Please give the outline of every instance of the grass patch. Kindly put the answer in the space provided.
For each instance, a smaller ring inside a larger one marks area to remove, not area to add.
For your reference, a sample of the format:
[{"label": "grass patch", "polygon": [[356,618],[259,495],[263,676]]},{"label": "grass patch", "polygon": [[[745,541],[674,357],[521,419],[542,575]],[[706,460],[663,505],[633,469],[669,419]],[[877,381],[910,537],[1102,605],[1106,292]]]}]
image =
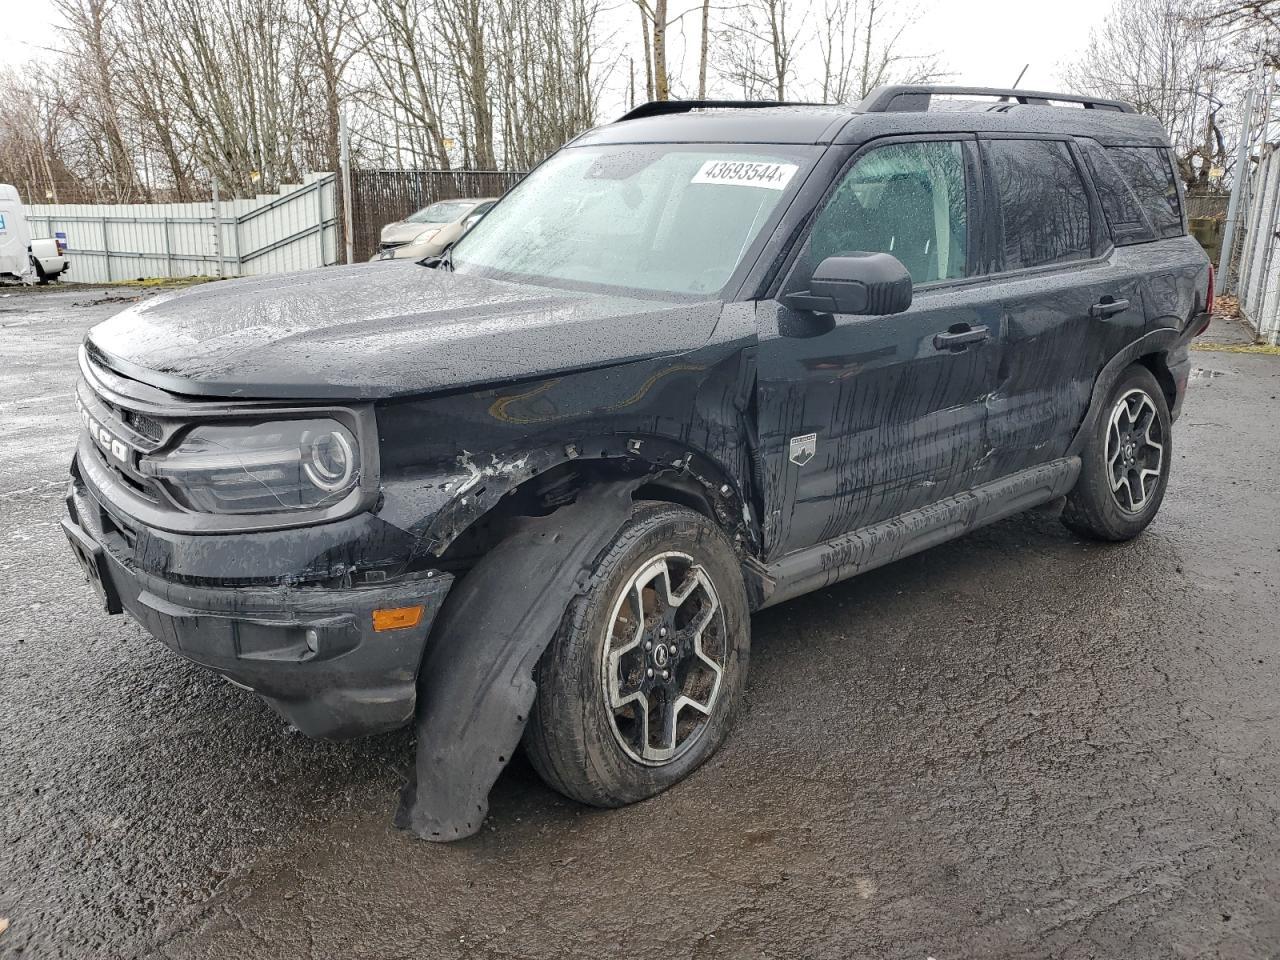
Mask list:
[{"label": "grass patch", "polygon": [[184,278],[141,278],[100,284],[102,287],[123,288],[150,289],[171,287],[176,288],[211,282],[221,279],[217,277],[196,276]]},{"label": "grass patch", "polygon": [[1191,343],[1191,349],[1198,351],[1249,354],[1258,354],[1272,356],[1280,356],[1280,345],[1199,342]]}]

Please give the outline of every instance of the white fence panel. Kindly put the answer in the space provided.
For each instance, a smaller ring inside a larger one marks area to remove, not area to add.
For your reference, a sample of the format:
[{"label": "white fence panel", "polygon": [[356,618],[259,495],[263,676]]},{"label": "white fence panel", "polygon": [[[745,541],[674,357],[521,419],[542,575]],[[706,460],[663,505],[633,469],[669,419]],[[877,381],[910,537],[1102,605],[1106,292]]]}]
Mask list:
[{"label": "white fence panel", "polygon": [[1267,343],[1280,343],[1280,217],[1280,151],[1273,148],[1264,154],[1258,169],[1253,174],[1250,208],[1245,220],[1247,231],[1242,251],[1237,289],[1242,313],[1247,321]]},{"label": "white fence panel", "polygon": [[336,215],[336,176],[331,173],[309,174],[301,184],[283,185],[277,193],[246,200],[223,200],[215,208],[212,202],[157,204],[30,205],[26,210],[33,237],[50,237],[60,231],[66,234],[72,265],[66,276],[69,280],[98,283],[149,277],[242,276],[309,269],[338,263],[338,223]]}]

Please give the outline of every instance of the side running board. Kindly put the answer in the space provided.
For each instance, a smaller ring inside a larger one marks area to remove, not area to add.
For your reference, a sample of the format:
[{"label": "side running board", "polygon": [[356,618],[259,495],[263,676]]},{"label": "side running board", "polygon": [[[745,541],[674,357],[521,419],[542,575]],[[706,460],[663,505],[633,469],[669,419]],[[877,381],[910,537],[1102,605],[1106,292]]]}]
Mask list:
[{"label": "side running board", "polygon": [[983,485],[972,490],[787,555],[768,566],[768,573],[776,582],[776,588],[763,603],[762,609],[886,564],[1066,494],[1073,488],[1081,468],[1080,457],[1072,456],[1051,461]]}]

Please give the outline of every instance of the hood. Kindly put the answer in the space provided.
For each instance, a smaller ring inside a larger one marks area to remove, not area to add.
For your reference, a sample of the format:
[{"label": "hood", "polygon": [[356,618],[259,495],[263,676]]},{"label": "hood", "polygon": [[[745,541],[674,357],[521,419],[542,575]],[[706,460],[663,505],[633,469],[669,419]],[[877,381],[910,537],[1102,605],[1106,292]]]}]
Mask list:
[{"label": "hood", "polygon": [[434,270],[409,262],[392,261],[208,284],[141,302],[91,329],[86,347],[121,374],[185,395],[274,399],[377,399],[509,381],[690,351],[708,342],[720,313],[720,302],[681,305],[509,283]]},{"label": "hood", "polygon": [[401,244],[411,242],[420,234],[429,230],[437,231],[451,225],[447,223],[412,223],[405,220],[385,225],[380,233],[380,242],[384,244]]}]

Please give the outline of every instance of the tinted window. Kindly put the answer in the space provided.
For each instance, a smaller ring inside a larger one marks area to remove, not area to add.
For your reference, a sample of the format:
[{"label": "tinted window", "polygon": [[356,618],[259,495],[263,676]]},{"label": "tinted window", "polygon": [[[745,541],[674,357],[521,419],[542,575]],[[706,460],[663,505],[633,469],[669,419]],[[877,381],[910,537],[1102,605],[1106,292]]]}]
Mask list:
[{"label": "tinted window", "polygon": [[1110,159],[1105,149],[1095,141],[1085,139],[1078,141],[1097,190],[1114,242],[1119,245],[1150,241],[1157,237],[1145,216],[1141,205],[1123,176]]},{"label": "tinted window", "polygon": [[1178,236],[1183,233],[1181,211],[1177,184],[1167,151],[1163,148],[1131,147],[1108,147],[1108,153],[1133,190],[1159,236],[1163,237]]},{"label": "tinted window", "polygon": [[1087,259],[1091,256],[1091,225],[1088,196],[1085,187],[1066,144],[1056,141],[989,140],[984,146],[991,167],[1003,221],[1004,269],[1009,270]]},{"label": "tinted window", "polygon": [[906,266],[916,284],[965,276],[967,247],[967,193],[963,154],[959,142],[924,142],[883,146],[864,155],[850,168],[817,218],[803,259],[810,270],[828,256],[856,252],[890,252]]}]

